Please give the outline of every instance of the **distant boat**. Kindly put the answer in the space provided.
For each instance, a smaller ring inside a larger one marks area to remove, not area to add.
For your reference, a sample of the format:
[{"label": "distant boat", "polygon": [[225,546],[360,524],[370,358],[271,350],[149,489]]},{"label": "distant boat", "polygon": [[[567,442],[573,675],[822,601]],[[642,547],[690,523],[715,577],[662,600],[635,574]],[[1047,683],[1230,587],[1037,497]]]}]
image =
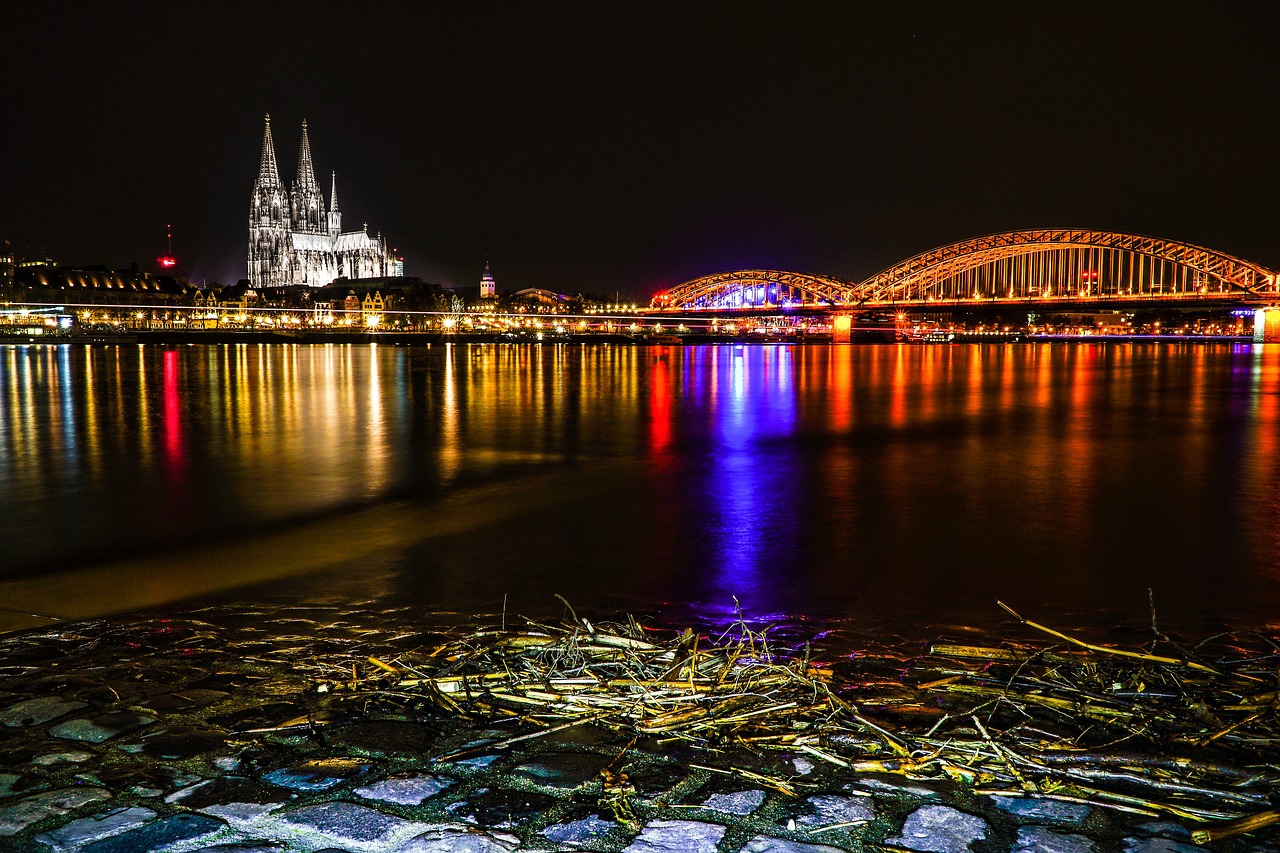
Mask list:
[{"label": "distant boat", "polygon": [[646,341],[651,344],[658,345],[680,345],[684,342],[681,337],[675,334],[654,334],[647,337]]},{"label": "distant boat", "polygon": [[908,333],[905,337],[906,342],[911,343],[953,343],[956,339],[955,332],[936,330]]}]

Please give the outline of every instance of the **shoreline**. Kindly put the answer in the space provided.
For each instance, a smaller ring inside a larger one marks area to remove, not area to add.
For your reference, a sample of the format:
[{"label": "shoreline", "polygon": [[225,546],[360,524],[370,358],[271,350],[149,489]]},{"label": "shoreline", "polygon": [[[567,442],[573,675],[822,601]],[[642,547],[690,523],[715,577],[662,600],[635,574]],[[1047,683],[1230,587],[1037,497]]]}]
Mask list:
[{"label": "shoreline", "polygon": [[[1094,773],[1041,792],[1024,789],[1043,772],[1024,766],[1021,788],[1007,767],[1055,753],[981,744],[1008,744],[989,708],[950,736],[966,760],[948,765],[929,751],[896,756],[892,742],[912,743],[941,719],[901,707],[905,690],[948,690],[939,662],[965,660],[977,645],[909,652],[915,637],[834,655],[822,645],[790,658],[800,635],[779,634],[774,665],[862,687],[836,693],[877,727],[840,736],[801,728],[800,739],[769,744],[721,736],[703,744],[668,727],[646,735],[597,717],[566,724],[533,710],[478,715],[446,713],[419,690],[396,684],[452,643],[467,646],[544,631],[544,624],[500,627],[498,615],[444,614],[437,624],[405,623],[405,615],[366,605],[221,606],[166,613],[147,612],[40,628],[0,637],[7,694],[0,705],[0,833],[20,849],[195,850],[222,843],[308,851],[334,846],[378,851],[427,850],[591,849],[604,852],[677,849],[697,838],[730,853],[970,849],[1099,851],[1276,850],[1276,827],[1259,824],[1243,834],[1216,835],[1238,815],[1257,816],[1269,810],[1256,793],[1274,774],[1259,773],[1224,788],[1220,803],[1198,797],[1161,782],[1163,807],[1131,794],[1130,767],[1168,758],[1168,752],[1130,739],[1099,750],[1121,761],[1093,760]],[[615,636],[604,615],[592,614],[591,636]],[[740,696],[769,694],[766,687],[737,690],[725,700],[743,713]],[[974,690],[995,672],[971,657]],[[715,637],[703,625],[690,627],[705,640],[692,648],[711,654]],[[1233,773],[1212,751],[1201,773]],[[653,636],[680,640],[679,626],[659,626]],[[437,671],[454,680],[459,671],[441,660]],[[775,726],[799,720],[784,708]],[[1021,656],[1021,639],[1001,647]],[[903,654],[912,665],[896,677]]]},{"label": "shoreline", "polygon": [[[448,344],[508,344],[540,346],[563,344],[674,347],[704,345],[805,346],[834,344],[829,336],[761,339],[727,334],[686,334],[678,341],[645,339],[621,334],[590,333],[565,335],[543,340],[502,340],[500,333],[420,332],[308,332],[141,330],[116,334],[39,335],[0,335],[0,345],[80,346],[102,346],[135,344],[172,346],[191,345],[277,344],[294,345],[381,344],[396,346],[426,346]],[[855,337],[848,345],[881,345],[910,343],[914,346],[939,346],[968,343],[1154,343],[1253,344],[1252,335],[1026,335],[1019,333],[990,334],[975,332],[960,332],[952,341],[896,341],[891,329]]]}]

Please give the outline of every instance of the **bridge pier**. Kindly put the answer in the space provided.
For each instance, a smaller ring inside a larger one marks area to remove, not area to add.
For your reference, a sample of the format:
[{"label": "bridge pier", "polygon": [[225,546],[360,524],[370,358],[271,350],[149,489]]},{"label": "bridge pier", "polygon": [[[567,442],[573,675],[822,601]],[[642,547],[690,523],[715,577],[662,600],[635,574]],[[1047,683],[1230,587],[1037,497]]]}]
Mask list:
[{"label": "bridge pier", "polygon": [[853,322],[853,315],[849,314],[835,314],[832,318],[833,342],[842,343],[849,343],[851,340],[851,333]]},{"label": "bridge pier", "polygon": [[1258,343],[1280,343],[1280,307],[1269,307],[1256,309],[1254,316],[1253,342]]}]

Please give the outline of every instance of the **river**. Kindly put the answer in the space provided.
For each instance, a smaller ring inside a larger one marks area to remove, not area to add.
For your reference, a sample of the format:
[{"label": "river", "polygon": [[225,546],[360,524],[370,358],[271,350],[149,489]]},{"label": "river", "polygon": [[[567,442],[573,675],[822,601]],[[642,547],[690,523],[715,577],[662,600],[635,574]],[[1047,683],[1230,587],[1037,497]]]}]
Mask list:
[{"label": "river", "polygon": [[1168,343],[1120,344],[701,346],[550,345],[0,347],[0,602],[10,627],[188,601],[368,602],[419,610],[542,612],[560,607],[557,593],[585,610],[690,610],[713,619],[740,609],[751,617],[851,618],[893,627],[991,625],[1006,617],[995,602],[1078,625],[1147,621],[1150,588],[1163,626],[1268,625],[1280,605],[1280,346]]}]

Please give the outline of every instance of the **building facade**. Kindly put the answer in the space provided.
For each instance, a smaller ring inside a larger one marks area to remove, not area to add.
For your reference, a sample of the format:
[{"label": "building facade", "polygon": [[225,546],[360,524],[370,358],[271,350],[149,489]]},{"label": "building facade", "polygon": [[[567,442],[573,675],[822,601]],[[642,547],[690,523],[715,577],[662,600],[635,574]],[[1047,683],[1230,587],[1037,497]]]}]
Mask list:
[{"label": "building facade", "polygon": [[343,232],[336,192],[336,173],[333,178],[328,206],[315,177],[306,122],[303,121],[296,180],[287,192],[279,176],[269,116],[266,116],[260,170],[254,185],[249,214],[248,279],[253,287],[280,287],[292,285],[324,286],[339,278],[359,279],[403,275],[403,265],[387,251],[385,239],[367,234],[367,225],[358,231]]}]

